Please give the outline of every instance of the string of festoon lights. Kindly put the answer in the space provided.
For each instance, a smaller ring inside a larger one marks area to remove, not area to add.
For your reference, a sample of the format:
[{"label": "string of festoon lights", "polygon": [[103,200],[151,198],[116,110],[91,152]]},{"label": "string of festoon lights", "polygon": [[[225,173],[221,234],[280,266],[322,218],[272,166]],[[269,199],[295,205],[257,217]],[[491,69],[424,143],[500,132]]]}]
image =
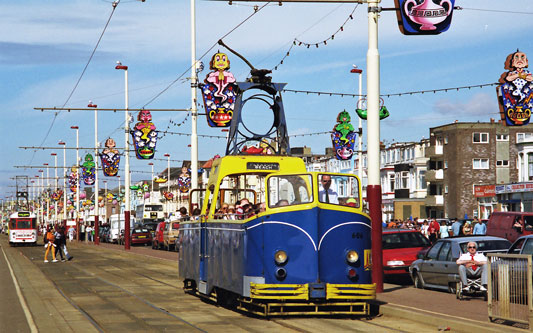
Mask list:
[{"label": "string of festoon lights", "polygon": [[358,8],[359,4],[357,4],[352,11],[343,23],[331,36],[326,39],[319,42],[315,42],[311,43],[299,40],[297,37],[293,39],[291,46],[282,58],[277,64],[277,65],[272,68],[272,70],[277,70],[280,65],[283,65],[285,59],[289,56],[291,51],[294,46],[302,46],[308,48],[312,47],[319,48],[319,46],[326,46],[328,41],[334,40],[336,35],[344,31],[344,28],[349,21],[354,19],[354,14],[356,9]]},{"label": "string of festoon lights", "polygon": [[[447,92],[457,91],[462,90],[476,88],[482,88],[499,85],[501,83],[495,82],[497,83],[492,83],[473,85],[454,87],[424,90],[403,92],[397,93],[381,94],[381,97],[407,96],[411,95],[428,93]],[[314,94],[320,96],[325,96],[356,97],[366,97],[366,95],[353,94],[349,93],[330,92],[322,91],[311,91],[303,90],[285,89],[282,91],[287,92],[297,93]]]},{"label": "string of festoon lights", "polygon": [[159,131],[157,132],[162,133],[162,137],[161,135],[160,139],[164,138],[167,134],[173,133],[169,131],[171,125],[177,127],[179,127],[185,124],[188,120],[191,114],[191,112],[188,112],[185,117],[181,122],[175,122],[174,120],[170,119],[166,129],[165,131]]}]

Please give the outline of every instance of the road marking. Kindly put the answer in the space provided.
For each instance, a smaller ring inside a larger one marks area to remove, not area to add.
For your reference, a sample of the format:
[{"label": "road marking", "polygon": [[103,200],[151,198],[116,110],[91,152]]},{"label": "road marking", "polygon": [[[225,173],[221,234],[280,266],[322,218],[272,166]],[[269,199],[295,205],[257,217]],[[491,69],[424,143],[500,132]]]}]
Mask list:
[{"label": "road marking", "polygon": [[27,320],[27,322],[32,333],[34,332],[36,333],[39,331],[38,330],[33,320],[31,313],[28,308],[19,286],[18,281],[15,276],[9,261],[4,250],[2,247],[2,251],[8,267],[15,287],[16,291],[18,297]]}]

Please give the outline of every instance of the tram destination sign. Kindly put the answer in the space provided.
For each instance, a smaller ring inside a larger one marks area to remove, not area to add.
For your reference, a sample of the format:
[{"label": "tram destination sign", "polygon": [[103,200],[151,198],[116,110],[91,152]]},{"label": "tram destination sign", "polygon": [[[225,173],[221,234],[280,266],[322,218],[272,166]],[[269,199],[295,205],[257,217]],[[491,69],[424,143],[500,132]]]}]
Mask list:
[{"label": "tram destination sign", "polygon": [[261,170],[274,171],[278,171],[279,169],[279,163],[258,162],[257,162],[247,162],[247,169],[252,170]]},{"label": "tram destination sign", "polygon": [[18,212],[18,217],[28,217],[30,216],[30,212]]}]

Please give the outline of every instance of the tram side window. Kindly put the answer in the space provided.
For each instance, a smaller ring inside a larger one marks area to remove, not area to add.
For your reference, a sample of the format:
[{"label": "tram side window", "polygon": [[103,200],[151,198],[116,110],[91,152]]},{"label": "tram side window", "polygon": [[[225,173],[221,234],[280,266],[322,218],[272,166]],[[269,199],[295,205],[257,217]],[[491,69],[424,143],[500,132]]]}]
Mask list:
[{"label": "tram side window", "polygon": [[268,204],[270,208],[303,204],[312,202],[312,179],[310,175],[292,175],[290,176],[274,176],[269,178],[268,186],[269,200]]},{"label": "tram side window", "polygon": [[360,204],[359,184],[357,177],[346,175],[337,175],[321,174],[318,175],[319,189],[319,202],[325,203],[348,206],[359,208]]},{"label": "tram side window", "polygon": [[10,220],[9,225],[9,229],[15,229],[15,224],[16,224],[15,220]]}]

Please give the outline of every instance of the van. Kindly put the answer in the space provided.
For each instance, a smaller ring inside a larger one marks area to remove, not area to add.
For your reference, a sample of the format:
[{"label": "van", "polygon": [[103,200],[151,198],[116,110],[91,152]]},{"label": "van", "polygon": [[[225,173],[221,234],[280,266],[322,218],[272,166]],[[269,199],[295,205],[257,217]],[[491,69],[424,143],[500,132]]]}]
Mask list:
[{"label": "van", "polygon": [[173,220],[175,221],[168,222],[165,227],[163,234],[163,248],[169,251],[172,249],[175,251],[179,251],[178,238],[179,234],[179,230],[180,224],[178,220]]},{"label": "van", "polygon": [[[490,217],[487,224],[487,235],[505,238],[511,242],[513,242],[518,238],[524,235],[533,234],[533,212],[493,212]],[[517,220],[519,221],[521,227],[514,226]]]},{"label": "van", "polygon": [[[124,214],[114,214],[110,216],[110,220],[109,242],[114,243],[118,243],[121,231],[125,229],[125,218]],[[131,216],[130,217],[130,230],[132,230],[134,226],[135,222],[135,218]]]}]

